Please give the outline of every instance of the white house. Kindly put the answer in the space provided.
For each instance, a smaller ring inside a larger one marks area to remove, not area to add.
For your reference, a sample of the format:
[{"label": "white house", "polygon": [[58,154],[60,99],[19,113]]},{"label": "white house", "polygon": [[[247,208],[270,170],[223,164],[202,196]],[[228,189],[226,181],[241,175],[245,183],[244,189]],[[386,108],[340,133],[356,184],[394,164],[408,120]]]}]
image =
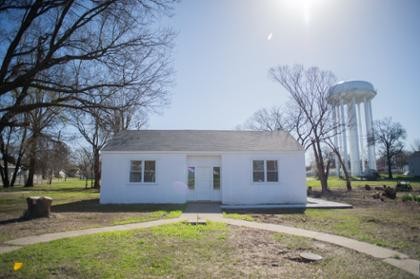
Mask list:
[{"label": "white house", "polygon": [[410,175],[417,176],[417,177],[420,176],[420,151],[416,151],[411,155],[410,156],[408,160],[409,167],[409,171]]},{"label": "white house", "polygon": [[136,203],[184,203],[190,201],[215,201],[230,205],[278,204],[306,205],[306,196],[304,150],[288,132],[235,131],[176,130],[143,130],[139,131],[125,131],[117,134],[101,152],[102,162],[102,180],[100,199],[101,204]]}]

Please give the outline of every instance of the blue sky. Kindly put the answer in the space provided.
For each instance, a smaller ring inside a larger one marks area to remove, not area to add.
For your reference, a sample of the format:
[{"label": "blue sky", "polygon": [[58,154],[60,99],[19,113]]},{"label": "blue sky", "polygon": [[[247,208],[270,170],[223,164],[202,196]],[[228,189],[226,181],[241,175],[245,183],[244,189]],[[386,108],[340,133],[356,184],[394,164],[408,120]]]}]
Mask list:
[{"label": "blue sky", "polygon": [[[416,138],[420,137],[420,1],[414,0],[393,1],[388,0],[273,0],[183,0],[177,7],[170,24],[179,33],[174,50],[175,84],[171,91],[171,104],[158,115],[150,116],[149,129],[234,129],[236,125],[241,124],[258,109],[286,103],[288,93],[268,77],[268,70],[271,66],[301,64],[307,67],[314,66],[333,71],[339,80],[360,79],[370,81],[379,92],[372,103],[374,120],[389,116],[407,128],[409,145]],[[267,39],[271,32],[271,40]]]}]

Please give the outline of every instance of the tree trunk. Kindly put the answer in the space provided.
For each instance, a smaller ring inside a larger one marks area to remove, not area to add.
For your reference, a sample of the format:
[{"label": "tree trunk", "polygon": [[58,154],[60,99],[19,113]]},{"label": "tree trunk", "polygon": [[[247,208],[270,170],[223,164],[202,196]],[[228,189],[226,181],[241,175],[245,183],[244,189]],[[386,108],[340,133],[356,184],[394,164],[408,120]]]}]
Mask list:
[{"label": "tree trunk", "polygon": [[346,183],[346,187],[348,191],[351,191],[352,189],[351,182],[351,178],[348,171],[346,166],[340,155],[338,155],[339,160],[341,165],[342,166],[345,177]]},{"label": "tree trunk", "polygon": [[34,185],[34,177],[36,165],[36,152],[38,140],[37,139],[37,134],[34,133],[31,140],[31,147],[29,161],[28,172],[28,176],[27,180],[25,184],[25,187],[33,187]]},{"label": "tree trunk", "polygon": [[26,137],[27,130],[25,127],[22,136],[22,138],[19,149],[18,156],[16,163],[15,169],[12,177],[11,184],[12,188],[14,186],[19,168],[21,167],[21,163],[24,152],[24,144]]},{"label": "tree trunk", "polygon": [[6,160],[3,161],[4,165],[2,172],[2,177],[3,187],[6,188],[10,187],[9,175],[8,172],[9,172],[8,169],[8,164]]},{"label": "tree trunk", "polygon": [[331,164],[332,163],[330,159],[328,159],[326,169],[325,176],[328,181],[328,179],[330,170]]},{"label": "tree trunk", "polygon": [[330,144],[330,148],[331,146],[334,153],[335,153],[343,170],[346,182],[346,187],[348,191],[351,191],[352,189],[351,182],[351,178],[348,171],[345,163],[343,160],[339,151],[336,147],[332,147]]},{"label": "tree trunk", "polygon": [[[3,137],[0,133],[1,138],[0,139],[1,142],[0,143],[1,152],[3,159],[3,167],[0,166],[1,170],[1,175],[3,186],[4,188],[8,188],[10,185],[7,157],[8,157],[7,145],[6,146],[3,140]],[[9,143],[10,138],[10,134],[9,132],[9,137],[7,141],[7,144]]]},{"label": "tree trunk", "polygon": [[387,160],[388,174],[388,178],[391,179],[393,178],[392,171],[392,169],[391,156],[387,155]]},{"label": "tree trunk", "polygon": [[25,184],[25,187],[33,187],[34,185],[34,180],[33,182],[35,170],[35,158],[31,156],[31,157],[29,161],[28,172],[28,176],[27,180]]},{"label": "tree trunk", "polygon": [[328,184],[327,179],[325,175],[325,171],[322,154],[319,153],[322,152],[320,148],[319,141],[318,143],[314,140],[313,139],[312,144],[314,153],[317,167],[319,177],[321,185],[322,191],[322,193],[324,193],[328,192]]},{"label": "tree trunk", "polygon": [[94,184],[93,188],[98,189],[100,188],[100,177],[101,179],[100,165],[99,150],[96,148],[95,147],[93,151],[94,161]]}]

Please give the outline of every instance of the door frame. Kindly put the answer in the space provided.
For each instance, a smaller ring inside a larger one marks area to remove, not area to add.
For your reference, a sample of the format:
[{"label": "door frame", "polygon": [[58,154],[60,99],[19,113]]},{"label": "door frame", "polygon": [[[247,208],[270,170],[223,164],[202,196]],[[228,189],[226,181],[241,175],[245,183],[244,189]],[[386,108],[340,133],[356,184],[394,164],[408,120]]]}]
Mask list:
[{"label": "door frame", "polygon": [[[199,156],[195,155],[190,155],[192,156],[187,156],[186,173],[187,171],[186,177],[186,181],[188,181],[188,167],[195,167],[195,182],[194,189],[188,189],[187,196],[187,201],[221,201],[221,194],[223,185],[221,185],[220,189],[213,189],[213,167],[218,167],[222,168],[221,165],[221,156],[207,155],[203,155]],[[204,200],[202,199],[197,199],[197,194],[196,192],[198,179],[197,174],[198,176],[198,168],[209,168],[209,191],[208,198]]]}]

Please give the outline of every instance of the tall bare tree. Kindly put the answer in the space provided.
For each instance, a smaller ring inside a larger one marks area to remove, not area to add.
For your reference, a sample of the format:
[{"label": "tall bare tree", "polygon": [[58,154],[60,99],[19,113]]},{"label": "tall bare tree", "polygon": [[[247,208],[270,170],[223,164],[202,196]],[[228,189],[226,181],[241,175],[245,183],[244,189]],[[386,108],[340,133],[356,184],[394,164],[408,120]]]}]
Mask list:
[{"label": "tall bare tree", "polygon": [[97,109],[91,109],[89,113],[86,114],[82,113],[78,113],[74,114],[72,122],[82,136],[84,140],[88,143],[91,148],[93,172],[94,180],[94,188],[99,190],[100,186],[100,179],[101,175],[100,168],[100,151],[105,145],[108,140],[112,135],[112,129],[107,121],[103,121],[105,120],[104,114],[101,110]]},{"label": "tall bare tree", "polygon": [[387,166],[388,170],[388,178],[391,179],[393,178],[392,169],[393,163],[393,159],[402,152],[403,152],[404,146],[403,140],[406,138],[406,132],[400,123],[391,121],[393,119],[389,117],[382,120],[377,120],[374,124],[375,128],[374,130],[376,142],[379,144],[381,153],[386,159]]},{"label": "tall bare tree", "polygon": [[[48,153],[50,151],[40,148],[49,144],[40,144],[40,140],[47,141],[53,141],[57,129],[57,125],[63,120],[63,108],[57,107],[37,107],[26,114],[27,116],[28,126],[30,133],[27,143],[28,148],[27,157],[27,161],[28,176],[24,186],[29,187],[34,186],[34,176],[37,168],[37,164],[40,160],[40,152]],[[35,90],[30,95],[28,99],[30,103],[48,102],[51,97],[52,93],[40,90]]]},{"label": "tall bare tree", "polygon": [[303,146],[305,150],[312,149],[315,159],[320,181],[322,188],[322,193],[328,191],[328,170],[326,161],[323,152],[323,146],[326,140],[334,136],[338,124],[332,120],[332,110],[327,98],[329,89],[336,79],[332,72],[320,70],[319,68],[313,67],[306,69],[301,65],[296,65],[292,67],[288,66],[280,66],[270,69],[270,73],[273,79],[278,82],[290,94],[290,107],[293,112],[291,126],[297,139]]},{"label": "tall bare tree", "polygon": [[[289,102],[283,107],[274,107],[270,109],[261,109],[256,112],[242,125],[238,126],[238,129],[244,129],[265,131],[284,130],[290,132],[302,146],[310,147],[308,140],[310,139],[309,126],[302,125],[302,116],[303,118],[302,110],[294,105],[293,102]],[[352,191],[351,182],[351,177],[343,158],[340,152],[339,147],[335,145],[332,137],[325,137],[325,144],[329,147],[330,151],[334,153],[338,160],[336,168],[341,166],[346,182],[346,187],[348,191]],[[339,123],[335,123],[334,124],[334,119],[329,119],[333,122],[331,125],[338,127],[333,133],[333,134],[337,135],[341,133],[343,127]],[[329,167],[332,162],[330,157],[323,155],[325,157],[326,171],[327,178],[329,174]],[[327,154],[330,152],[324,149],[323,154]]]},{"label": "tall bare tree", "polygon": [[289,130],[288,124],[284,114],[284,109],[279,106],[275,106],[269,109],[264,108],[257,111],[245,122],[242,128],[251,130],[264,131]]},{"label": "tall bare tree", "polygon": [[74,153],[75,160],[78,168],[80,179],[84,178],[85,180],[85,188],[89,187],[88,186],[88,182],[93,176],[93,168],[92,164],[93,162],[92,155],[91,151],[86,148],[82,147],[82,148],[77,149]]},{"label": "tall bare tree", "polygon": [[[17,115],[41,107],[67,107],[75,109],[83,109],[105,106],[103,101],[119,90],[128,88],[134,90],[140,88],[144,89],[153,81],[154,86],[148,90],[159,90],[159,84],[165,83],[170,72],[168,53],[174,34],[171,30],[158,28],[156,22],[162,14],[169,15],[176,0],[105,0],[101,1],[91,0],[24,0],[20,1],[6,0],[0,2],[0,35],[2,39],[0,46],[0,133],[8,126],[19,125]],[[38,89],[54,93],[48,101],[34,102],[27,101],[32,89]]]}]

